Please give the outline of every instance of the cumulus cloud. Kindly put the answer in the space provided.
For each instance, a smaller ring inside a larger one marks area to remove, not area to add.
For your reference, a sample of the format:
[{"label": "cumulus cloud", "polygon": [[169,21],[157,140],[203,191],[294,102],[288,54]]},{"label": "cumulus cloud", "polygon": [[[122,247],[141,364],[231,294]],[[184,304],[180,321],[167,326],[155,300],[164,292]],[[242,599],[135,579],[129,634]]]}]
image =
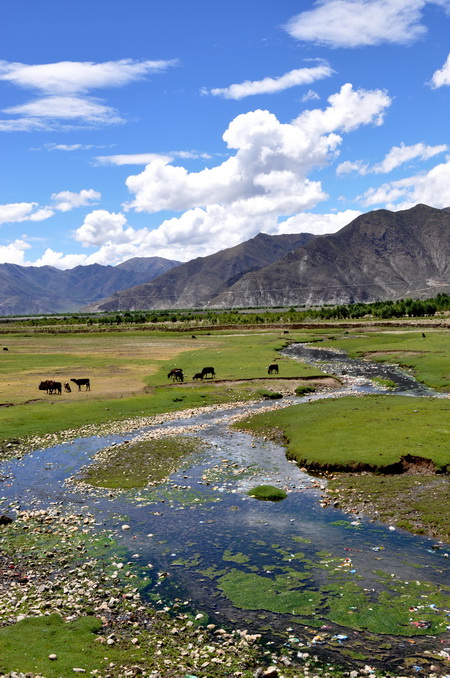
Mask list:
[{"label": "cumulus cloud", "polygon": [[430,86],[435,89],[446,85],[450,85],[450,54],[449,54],[442,68],[435,71],[431,79]]},{"label": "cumulus cloud", "polygon": [[51,198],[55,202],[54,209],[63,212],[71,211],[74,208],[89,205],[100,200],[102,194],[92,189],[82,189],[79,193],[68,191],[64,191],[52,194]]},{"label": "cumulus cloud", "polygon": [[418,203],[428,204],[438,208],[448,207],[450,203],[450,159],[445,162],[437,165],[427,172],[411,176],[397,181],[386,183],[377,188],[370,188],[360,199],[365,206],[382,205],[389,209],[407,209]]},{"label": "cumulus cloud", "polygon": [[303,12],[291,18],[284,28],[293,37],[299,40],[336,48],[340,47],[351,48],[383,44],[411,44],[423,36],[427,30],[423,22],[423,10],[427,4],[437,4],[448,10],[450,5],[447,0],[318,0],[312,9]]},{"label": "cumulus cloud", "polygon": [[336,232],[348,224],[361,214],[361,211],[351,210],[346,210],[342,212],[320,214],[304,213],[291,217],[279,224],[276,233],[278,234],[301,233],[312,233],[318,235],[328,234]]},{"label": "cumulus cloud", "polygon": [[142,173],[128,177],[126,185],[135,198],[124,207],[141,212],[157,212],[163,210],[179,211],[217,204],[230,207],[239,203],[240,209],[248,209],[252,214],[269,212],[288,216],[298,211],[310,208],[325,196],[320,183],[309,180],[307,176],[312,169],[329,163],[342,139],[335,131],[350,131],[364,124],[380,124],[384,110],[390,105],[390,99],[384,92],[355,90],[348,84],[329,98],[329,106],[324,110],[305,111],[290,124],[281,123],[270,111],[258,110],[239,115],[231,123],[222,137],[229,148],[237,152],[217,166],[190,173],[183,167],[175,166],[160,158],[153,160]]},{"label": "cumulus cloud", "polygon": [[41,221],[50,217],[55,213],[49,208],[40,208],[37,202],[23,202],[21,203],[13,203],[0,205],[0,224],[5,223],[15,223],[27,221]]},{"label": "cumulus cloud", "polygon": [[87,92],[92,89],[123,86],[145,77],[151,73],[161,72],[174,65],[177,61],[139,61],[128,59],[100,63],[67,61],[49,64],[32,65],[0,61],[0,80],[10,83],[22,88],[37,90],[43,94],[29,102],[4,109],[4,113],[22,116],[13,120],[0,120],[0,131],[23,131],[51,129],[58,128],[61,120],[65,124],[79,122],[89,125],[110,124],[117,124],[125,121],[114,108],[104,104],[102,100],[88,96]]},{"label": "cumulus cloud", "polygon": [[386,173],[390,172],[405,163],[414,160],[427,160],[448,150],[448,146],[444,144],[434,146],[430,146],[420,143],[408,146],[402,143],[398,146],[393,146],[382,161],[371,167],[361,161],[352,162],[346,161],[340,164],[337,168],[337,174],[339,175],[352,172],[356,172],[361,175]]},{"label": "cumulus cloud", "polygon": [[95,210],[87,215],[82,226],[77,229],[75,233],[75,239],[83,244],[83,246],[98,246],[110,242],[120,243],[132,241],[136,232],[130,227],[126,229],[124,227],[127,221],[125,216],[121,213],[111,213],[105,210]]},{"label": "cumulus cloud", "polygon": [[9,263],[19,265],[26,265],[24,254],[26,250],[31,248],[31,245],[22,239],[18,239],[13,242],[5,246],[0,244],[0,263]]},{"label": "cumulus cloud", "polygon": [[225,98],[238,100],[252,95],[276,93],[292,87],[311,83],[315,81],[332,75],[333,71],[326,62],[315,67],[295,69],[277,78],[267,77],[258,81],[247,81],[237,84],[233,84],[225,88],[216,88],[209,90],[205,88],[201,90],[203,94],[209,94]]}]

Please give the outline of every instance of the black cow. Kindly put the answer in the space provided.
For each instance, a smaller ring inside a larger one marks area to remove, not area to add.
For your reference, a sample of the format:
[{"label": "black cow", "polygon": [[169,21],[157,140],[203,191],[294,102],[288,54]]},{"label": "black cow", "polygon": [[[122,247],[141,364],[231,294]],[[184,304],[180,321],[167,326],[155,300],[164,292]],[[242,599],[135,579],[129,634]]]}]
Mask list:
[{"label": "black cow", "polygon": [[85,384],[85,389],[86,391],[90,391],[90,379],[88,378],[81,378],[77,379],[74,378],[69,380],[73,382],[78,386],[78,391],[81,391],[81,386]]},{"label": "black cow", "polygon": [[273,363],[269,365],[268,369],[268,373],[269,375],[273,373],[277,374],[279,373],[279,369],[278,364],[274,363]]},{"label": "black cow", "polygon": [[174,368],[169,371],[168,375],[168,379],[172,378],[173,383],[174,382],[176,381],[183,382],[184,380],[183,370],[180,368]]},{"label": "black cow", "polygon": [[193,377],[193,380],[202,380],[203,378],[203,374],[201,372],[197,372]]},{"label": "black cow", "polygon": [[44,380],[39,385],[39,390],[45,390],[49,394],[58,393],[56,394],[61,395],[62,391],[62,386],[61,382],[57,382],[52,380]]},{"label": "black cow", "polygon": [[201,376],[202,374],[201,378],[207,378],[209,377],[214,378],[216,375],[215,371],[213,367],[205,367],[202,369]]},{"label": "black cow", "polygon": [[71,392],[71,388],[69,383],[67,382],[64,383],[64,388],[65,392],[69,393]]}]

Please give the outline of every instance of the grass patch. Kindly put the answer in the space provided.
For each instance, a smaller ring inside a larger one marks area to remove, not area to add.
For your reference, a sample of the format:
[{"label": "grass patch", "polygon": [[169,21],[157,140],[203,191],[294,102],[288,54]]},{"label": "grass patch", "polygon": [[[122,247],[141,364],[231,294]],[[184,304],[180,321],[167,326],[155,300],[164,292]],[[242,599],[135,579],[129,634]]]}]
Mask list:
[{"label": "grass patch", "polygon": [[284,500],[287,496],[285,491],[275,487],[268,485],[261,485],[251,489],[247,493],[248,495],[260,500],[267,501],[279,501]]},{"label": "grass patch", "polygon": [[260,435],[271,435],[273,429],[281,430],[287,445],[289,458],[294,459],[302,465],[313,469],[346,470],[379,469],[398,464],[403,456],[410,455],[431,460],[438,470],[446,471],[450,461],[448,442],[450,431],[450,401],[427,398],[416,399],[399,396],[366,396],[323,400],[303,405],[297,405],[277,411],[261,414],[235,424],[238,428],[252,431]]},{"label": "grass patch", "polygon": [[100,452],[89,467],[81,474],[80,479],[93,486],[114,489],[124,489],[141,488],[160,481],[176,471],[186,457],[201,449],[201,445],[198,440],[185,436],[173,436],[157,439],[152,439],[135,443],[121,444]]},{"label": "grass patch", "polygon": [[313,387],[311,386],[298,386],[295,390],[295,394],[300,397],[306,395],[310,393],[313,393],[317,390]]},{"label": "grass patch", "polygon": [[[65,622],[57,613],[51,615],[25,619],[11,626],[0,628],[0,671],[5,672],[16,671],[38,673],[50,678],[73,675],[73,668],[81,668],[88,672],[105,668],[110,662],[116,660],[120,654],[117,649],[103,646],[97,642],[96,632],[101,629],[102,623],[97,617],[82,617],[71,622]],[[57,660],[48,659],[50,654],[56,654]],[[133,659],[129,654],[127,660]]]}]

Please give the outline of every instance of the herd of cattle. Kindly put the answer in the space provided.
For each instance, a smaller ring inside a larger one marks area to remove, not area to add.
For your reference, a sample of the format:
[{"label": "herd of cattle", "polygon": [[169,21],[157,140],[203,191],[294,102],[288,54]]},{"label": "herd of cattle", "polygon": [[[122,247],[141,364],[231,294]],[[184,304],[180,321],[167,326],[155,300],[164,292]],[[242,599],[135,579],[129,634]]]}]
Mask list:
[{"label": "herd of cattle", "polygon": [[[205,378],[214,378],[216,375],[215,371],[213,367],[204,367],[201,372],[198,372],[193,376],[193,380],[202,380]],[[173,383],[174,381],[183,382],[184,380],[184,374],[182,368],[174,368],[169,371],[168,375],[168,379],[172,379]]]},{"label": "herd of cattle", "polygon": [[[194,373],[193,380],[202,380],[208,378],[215,378],[216,374],[213,367],[204,367],[201,372]],[[174,368],[169,371],[168,375],[168,379],[172,379],[173,382],[184,382],[184,374],[182,368]],[[279,367],[277,363],[273,363],[268,366],[268,374],[279,374]]]},{"label": "herd of cattle", "polygon": [[[64,385],[60,382],[52,380],[45,380],[40,383],[38,389],[41,390],[46,391],[47,394],[56,394],[61,395],[63,387],[66,393],[70,393],[72,389],[69,382],[65,382]],[[81,386],[85,386],[85,391],[90,391],[90,378],[74,379],[69,380],[75,383],[78,387],[78,391],[81,391]]]},{"label": "herd of cattle", "polygon": [[[63,388],[66,393],[70,393],[72,389],[68,381],[64,383],[52,380],[40,381],[39,390],[46,391],[47,394],[56,394],[61,395]],[[200,372],[194,373],[193,380],[200,380],[217,377],[213,367],[204,367]],[[182,368],[172,368],[166,376],[174,382],[184,382],[184,374]],[[90,378],[73,378],[69,380],[78,386],[78,391],[81,391],[81,387],[84,386],[86,391],[90,391]],[[273,363],[268,366],[268,374],[279,374],[279,364]]]}]

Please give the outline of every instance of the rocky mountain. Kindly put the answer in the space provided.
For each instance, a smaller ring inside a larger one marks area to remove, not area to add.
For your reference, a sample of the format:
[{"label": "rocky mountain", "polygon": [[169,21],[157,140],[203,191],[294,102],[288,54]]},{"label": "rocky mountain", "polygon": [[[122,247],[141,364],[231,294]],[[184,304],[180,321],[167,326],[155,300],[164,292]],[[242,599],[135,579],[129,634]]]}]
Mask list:
[{"label": "rocky mountain", "polygon": [[50,266],[28,267],[4,263],[0,265],[0,315],[56,313],[73,312],[89,302],[108,296],[120,289],[127,288],[150,280],[179,265],[179,262],[157,257],[134,258],[116,266],[104,266],[97,264],[76,267],[68,270],[60,270]]},{"label": "rocky mountain", "polygon": [[100,310],[111,311],[137,309],[141,310],[152,309],[184,308],[203,307],[222,294],[246,273],[259,270],[280,259],[290,252],[310,241],[314,236],[310,234],[291,234],[272,236],[260,233],[255,237],[234,247],[226,249],[209,256],[196,258],[169,271],[148,283],[130,289],[118,291],[109,298],[86,306],[83,310],[95,311]]},{"label": "rocky mountain", "polygon": [[417,299],[431,297],[440,292],[450,293],[450,210],[434,208],[421,204],[410,209],[396,212],[377,210],[360,216],[335,234],[317,237],[302,247],[260,271],[247,274],[210,303],[215,307],[248,306],[345,304],[359,301],[368,302],[409,297]]}]

